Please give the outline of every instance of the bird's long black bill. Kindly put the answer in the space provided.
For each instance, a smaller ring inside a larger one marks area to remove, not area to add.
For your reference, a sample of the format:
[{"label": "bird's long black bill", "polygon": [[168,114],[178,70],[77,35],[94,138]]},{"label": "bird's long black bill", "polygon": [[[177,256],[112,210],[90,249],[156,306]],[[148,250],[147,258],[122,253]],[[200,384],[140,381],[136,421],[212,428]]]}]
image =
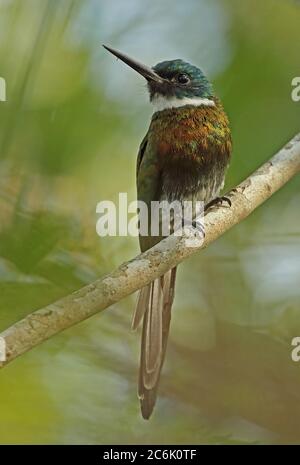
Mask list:
[{"label": "bird's long black bill", "polygon": [[125,54],[122,53],[112,48],[105,45],[103,45],[104,48],[121,60],[148,80],[154,80],[152,81],[162,82],[163,80],[159,75],[154,72],[151,68],[131,58]]}]

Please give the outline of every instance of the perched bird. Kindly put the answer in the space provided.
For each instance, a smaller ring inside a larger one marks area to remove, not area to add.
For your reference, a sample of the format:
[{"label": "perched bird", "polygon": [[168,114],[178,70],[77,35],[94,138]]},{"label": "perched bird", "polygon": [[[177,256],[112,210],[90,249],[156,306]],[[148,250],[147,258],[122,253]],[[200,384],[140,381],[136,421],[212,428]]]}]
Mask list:
[{"label": "perched bird", "polygon": [[[138,200],[143,200],[149,207],[152,201],[167,200],[171,202],[175,200],[182,202],[186,200],[201,201],[210,206],[219,199],[219,194],[224,184],[224,178],[230,159],[232,144],[228,119],[219,100],[215,95],[212,85],[200,69],[180,59],[160,62],[151,69],[115,49],[103,46],[109,51],[144,77],[147,81],[150,98],[154,111],[149,129],[140,146],[137,161],[137,192]],[[142,416],[146,419],[150,417],[156,401],[159,379],[166,352],[175,284],[176,267],[157,279],[140,291],[132,325],[134,330],[143,319],[138,393],[141,405]],[[159,241],[161,237],[140,235],[140,246],[142,252],[150,248]]]}]

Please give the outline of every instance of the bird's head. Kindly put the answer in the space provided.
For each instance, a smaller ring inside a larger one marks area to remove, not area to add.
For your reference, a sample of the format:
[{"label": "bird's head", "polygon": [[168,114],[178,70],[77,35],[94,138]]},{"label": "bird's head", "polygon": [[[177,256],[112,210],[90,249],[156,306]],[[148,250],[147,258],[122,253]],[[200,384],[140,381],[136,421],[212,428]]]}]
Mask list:
[{"label": "bird's head", "polygon": [[213,88],[210,82],[199,68],[180,59],[168,61],[164,61],[151,68],[142,64],[137,61],[118,51],[109,47],[103,46],[110,52],[120,59],[144,77],[147,81],[151,100],[158,110],[192,104],[215,105],[213,100],[214,95]]},{"label": "bird's head", "polygon": [[199,68],[180,59],[175,60],[160,62],[151,69],[162,79],[162,82],[153,80],[148,80],[148,85],[151,99],[162,97],[168,98],[175,97],[179,99],[190,98],[209,98],[213,97],[213,91],[212,86],[204,74]]}]

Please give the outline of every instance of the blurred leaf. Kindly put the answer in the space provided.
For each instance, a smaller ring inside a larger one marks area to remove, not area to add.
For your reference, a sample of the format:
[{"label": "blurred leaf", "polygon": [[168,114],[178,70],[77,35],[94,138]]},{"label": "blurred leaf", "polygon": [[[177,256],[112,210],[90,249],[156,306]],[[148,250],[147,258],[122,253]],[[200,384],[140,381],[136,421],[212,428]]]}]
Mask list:
[{"label": "blurred leaf", "polygon": [[0,233],[0,255],[10,260],[17,265],[20,270],[26,273],[32,272],[37,264],[47,256],[54,248],[58,242],[67,232],[67,222],[61,218],[56,217],[50,213],[44,212],[40,212],[32,215],[21,214],[17,214],[13,222],[5,230]]}]

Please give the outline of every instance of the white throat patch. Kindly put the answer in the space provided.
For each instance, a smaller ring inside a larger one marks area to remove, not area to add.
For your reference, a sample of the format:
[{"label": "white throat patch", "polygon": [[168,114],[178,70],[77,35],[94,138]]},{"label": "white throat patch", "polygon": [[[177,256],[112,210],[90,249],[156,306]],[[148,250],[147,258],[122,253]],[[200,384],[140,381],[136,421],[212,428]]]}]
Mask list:
[{"label": "white throat patch", "polygon": [[211,107],[215,106],[215,102],[207,98],[199,98],[201,97],[190,98],[186,97],[181,99],[175,97],[167,98],[160,96],[153,98],[152,103],[154,108],[154,112],[161,111],[167,109],[176,108],[188,105],[199,106],[211,106]]}]

